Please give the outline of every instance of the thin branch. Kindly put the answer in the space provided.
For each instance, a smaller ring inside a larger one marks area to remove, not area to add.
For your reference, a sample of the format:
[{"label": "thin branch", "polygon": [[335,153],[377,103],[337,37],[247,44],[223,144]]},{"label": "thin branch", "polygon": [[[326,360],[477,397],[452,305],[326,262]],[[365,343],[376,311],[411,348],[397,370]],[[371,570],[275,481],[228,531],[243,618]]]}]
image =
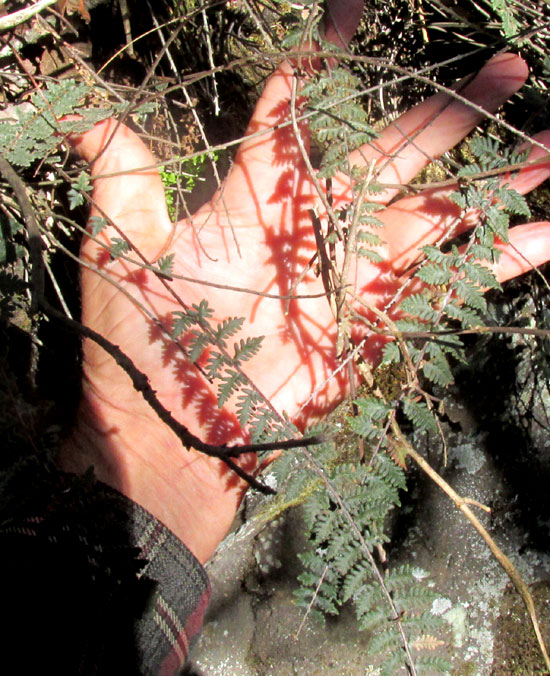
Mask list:
[{"label": "thin branch", "polygon": [[92,329],[66,316],[51,306],[46,300],[42,299],[41,306],[49,316],[54,317],[84,336],[92,340],[106,351],[126,373],[131,379],[134,389],[140,393],[159,418],[163,422],[174,432],[185,448],[196,450],[206,455],[220,459],[250,485],[265,494],[275,494],[275,490],[261,483],[251,475],[242,470],[232,459],[251,453],[257,453],[322,444],[324,440],[320,435],[302,439],[277,442],[243,445],[215,445],[204,442],[192,433],[181,423],[172,416],[171,412],[162,405],[151,385],[148,377],[136,367],[132,360],[116,345]]},{"label": "thin branch", "polygon": [[520,163],[510,164],[488,170],[435,182],[425,183],[410,183],[406,184],[390,183],[380,183],[381,188],[397,189],[413,193],[415,193],[426,190],[433,190],[456,186],[461,183],[464,184],[500,175],[519,171],[523,169],[543,164],[550,164],[550,153],[542,157],[532,160],[526,160]]},{"label": "thin branch", "polygon": [[0,18],[0,32],[13,28],[25,22],[37,14],[44,9],[54,4],[58,0],[40,0],[29,7],[24,8],[20,10],[7,15]]},{"label": "thin branch", "polygon": [[314,186],[320,200],[326,212],[332,226],[338,233],[341,239],[343,238],[341,229],[338,218],[328,200],[326,195],[317,178],[317,174],[312,165],[307,151],[298,125],[297,108],[298,83],[299,79],[296,74],[293,74],[291,92],[290,108],[291,124],[302,160],[307,168],[308,174]]},{"label": "thin branch", "polygon": [[327,563],[318,581],[318,583],[310,601],[294,637],[295,640],[298,640],[299,636],[306,621],[312,609],[319,592],[327,573],[329,569],[329,565]]},{"label": "thin branch", "polygon": [[40,232],[33,208],[29,198],[24,184],[10,164],[4,157],[0,155],[0,173],[12,189],[19,204],[27,232],[29,245],[29,252],[31,260],[31,289],[32,295],[31,312],[35,313],[39,308],[40,300],[43,296],[44,284],[44,265],[42,255],[42,242]]}]

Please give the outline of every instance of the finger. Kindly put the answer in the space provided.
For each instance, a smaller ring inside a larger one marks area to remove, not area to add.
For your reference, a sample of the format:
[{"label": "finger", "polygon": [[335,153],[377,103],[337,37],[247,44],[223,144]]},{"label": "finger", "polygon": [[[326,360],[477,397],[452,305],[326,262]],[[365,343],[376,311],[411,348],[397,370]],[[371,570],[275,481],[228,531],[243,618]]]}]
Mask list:
[{"label": "finger", "polygon": [[[498,242],[494,245],[500,252],[499,260],[495,263],[490,263],[485,260],[479,262],[491,269],[499,282],[503,283],[535,269],[550,261],[550,222],[543,221],[515,226],[509,230],[509,243]],[[408,288],[408,293],[418,292],[423,285],[416,279],[412,286]],[[400,278],[402,282],[408,280],[413,273],[409,270]],[[459,253],[465,253],[467,245],[459,247]]]},{"label": "finger", "polygon": [[[445,236],[454,237],[471,228],[478,222],[479,213],[472,211],[464,215],[459,207],[450,197],[451,193],[456,190],[456,186],[449,189],[426,190],[420,194],[402,199],[386,209],[379,216],[385,224],[384,237],[388,245],[387,256],[396,274],[400,274],[415,262],[421,254],[420,248],[426,245],[435,243]],[[550,177],[550,156],[548,162],[526,167],[513,177],[503,175],[502,182],[521,194],[526,194]],[[533,146],[527,161],[535,161],[549,155],[539,146]],[[550,131],[545,131],[533,136],[534,140],[550,149]]]},{"label": "finger", "polygon": [[[105,215],[120,229],[133,245],[151,262],[160,255],[171,238],[172,226],[168,217],[162,181],[156,169],[140,169],[156,164],[155,158],[138,136],[127,127],[111,119],[101,122],[84,134],[71,137],[70,141],[75,150],[90,163],[93,186],[92,198],[94,203],[90,215],[101,217]],[[105,250],[87,238],[83,243],[82,254],[96,262],[105,261]],[[102,231],[101,236],[107,245],[113,237],[121,238],[120,232],[109,226]]]},{"label": "finger", "polygon": [[491,266],[497,278],[501,283],[521,275],[550,261],[550,222],[536,222],[514,227],[510,231],[508,244],[501,243],[496,246],[501,252],[498,263]]},{"label": "finger", "polygon": [[[428,163],[454,146],[468,134],[484,117],[483,112],[444,93],[439,93],[410,110],[385,129],[379,138],[349,156],[353,166],[366,166],[374,160],[381,169],[377,179],[379,183],[406,184]],[[458,93],[476,106],[488,112],[494,112],[523,85],[528,74],[527,66],[521,58],[513,54],[505,53],[492,58],[467,85],[458,88]],[[347,179],[339,176],[335,189],[342,203],[349,202],[352,197]],[[386,204],[399,190],[394,187],[372,197],[378,201]]]},{"label": "finger", "polygon": [[355,33],[363,12],[363,0],[329,0],[326,5],[326,10],[324,26],[325,39],[334,44],[340,47],[345,48]]},{"label": "finger", "polygon": [[[290,61],[284,61],[269,78],[257,104],[244,137],[252,137],[243,141],[236,156],[233,170],[228,178],[224,195],[227,208],[237,209],[241,206],[243,188],[254,195],[262,195],[268,200],[274,201],[291,195],[280,194],[293,182],[289,181],[291,168],[303,170],[303,160],[294,131],[291,125],[290,105],[294,74],[294,67]],[[325,38],[344,48],[352,37],[361,18],[363,7],[363,0],[329,0],[325,22]],[[306,152],[309,152],[309,136],[306,124],[299,124],[300,135]],[[233,190],[240,195],[232,199],[231,194]]]},{"label": "finger", "polygon": [[[228,209],[238,213],[242,206],[244,198],[250,196],[257,201],[261,195],[264,201],[278,201],[290,195],[283,194],[287,185],[283,179],[293,168],[304,164],[290,123],[290,103],[294,74],[294,70],[290,62],[284,61],[268,79],[262,94],[256,106],[245,135],[245,140],[241,143],[224,189],[224,200]],[[308,137],[307,130],[303,124],[300,133],[307,151]]]}]

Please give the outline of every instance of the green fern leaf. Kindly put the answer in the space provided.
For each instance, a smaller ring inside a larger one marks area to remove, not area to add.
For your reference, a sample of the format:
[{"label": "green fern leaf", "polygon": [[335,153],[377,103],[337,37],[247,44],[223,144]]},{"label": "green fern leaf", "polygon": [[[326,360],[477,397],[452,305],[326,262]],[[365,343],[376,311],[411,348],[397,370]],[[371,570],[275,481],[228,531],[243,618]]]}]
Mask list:
[{"label": "green fern leaf", "polygon": [[227,365],[227,360],[225,356],[219,352],[213,350],[209,354],[207,363],[205,367],[205,371],[208,377],[212,379],[220,377],[221,370],[223,366]]},{"label": "green fern leaf", "polygon": [[173,272],[175,254],[173,253],[166,256],[159,258],[157,265],[158,265],[158,269],[161,274],[170,277]]},{"label": "green fern leaf", "polygon": [[249,337],[245,339],[241,339],[239,343],[234,343],[234,354],[233,358],[234,362],[239,363],[250,359],[259,352],[264,337]]},{"label": "green fern leaf", "polygon": [[239,424],[244,428],[250,420],[254,407],[258,405],[261,401],[261,399],[257,391],[250,388],[243,388],[237,398],[237,403],[236,407]]},{"label": "green fern leaf", "polygon": [[342,592],[342,599],[344,603],[353,597],[358,591],[372,576],[372,572],[368,566],[363,562],[359,562],[346,576],[343,583]]},{"label": "green fern leaf", "polygon": [[363,617],[367,620],[369,615],[374,609],[382,611],[386,620],[389,611],[382,595],[380,587],[378,583],[369,583],[361,587],[358,591],[354,600],[355,611],[360,622],[361,628],[368,628],[363,626]]},{"label": "green fern leaf", "polygon": [[387,628],[383,631],[376,633],[369,644],[368,651],[369,654],[378,655],[382,655],[401,646],[401,638],[395,626],[390,625],[386,623]]},{"label": "green fern leaf", "polygon": [[435,321],[438,316],[438,311],[434,310],[432,303],[432,296],[426,291],[416,294],[412,294],[404,299],[401,304],[401,309],[405,312],[413,316],[429,321]]},{"label": "green fern leaf", "polygon": [[93,216],[89,219],[88,224],[91,228],[91,234],[95,237],[100,234],[109,223],[107,219],[97,216]]},{"label": "green fern leaf", "polygon": [[381,667],[380,676],[396,676],[400,673],[404,674],[403,667],[403,663],[404,661],[402,649],[398,649],[385,656]]},{"label": "green fern leaf", "polygon": [[[432,382],[443,387],[447,386],[454,382],[453,376],[447,360],[441,351],[438,355],[433,356],[431,360],[426,362],[423,367],[423,374]],[[433,342],[431,345],[435,345]]]},{"label": "green fern leaf", "polygon": [[319,514],[326,512],[330,509],[330,502],[328,496],[325,491],[316,491],[307,498],[303,505],[303,512],[307,535],[310,535],[314,528],[315,522]]},{"label": "green fern leaf", "polygon": [[462,267],[462,270],[464,274],[470,281],[478,284],[483,287],[492,288],[501,290],[502,288],[493,271],[477,262],[469,260],[471,261],[465,261]]},{"label": "green fern leaf", "polygon": [[110,254],[111,260],[115,260],[122,255],[127,253],[131,251],[131,246],[127,240],[116,237],[111,238]]},{"label": "green fern leaf", "polygon": [[207,347],[210,343],[210,339],[208,335],[198,330],[192,330],[189,335],[189,342],[187,346],[188,350],[188,357],[190,361],[194,363],[199,360]]},{"label": "green fern leaf", "polygon": [[341,522],[341,518],[337,511],[330,512],[325,512],[317,516],[314,526],[312,537],[312,542],[315,544],[321,544],[325,542],[332,532],[334,532],[336,528],[338,528]]},{"label": "green fern leaf", "polygon": [[410,399],[405,399],[403,402],[403,411],[416,428],[433,433],[437,433],[437,426],[435,418],[432,412],[428,408],[425,402],[417,402]]},{"label": "green fern leaf", "polygon": [[384,347],[382,351],[382,364],[401,363],[401,351],[399,345],[396,341],[389,341]]},{"label": "green fern leaf", "polygon": [[388,614],[381,598],[379,601],[380,607],[372,609],[358,617],[358,628],[362,631],[366,631],[370,632],[378,628],[384,623],[386,623]]},{"label": "green fern leaf", "polygon": [[421,250],[425,255],[427,259],[435,264],[441,265],[445,264],[447,266],[456,264],[454,257],[447,253],[442,252],[439,248],[432,245],[427,245],[421,248]]},{"label": "green fern leaf", "polygon": [[373,471],[389,485],[399,490],[406,490],[407,484],[404,470],[393,462],[386,454],[378,454],[372,463]]},{"label": "green fern leaf", "polygon": [[242,329],[245,319],[236,317],[232,317],[223,320],[222,322],[218,324],[215,330],[215,340],[218,345],[226,346],[226,339],[233,335]]},{"label": "green fern leaf", "polygon": [[72,210],[79,206],[83,205],[85,201],[84,193],[90,192],[92,187],[89,174],[83,171],[81,171],[76,182],[73,183],[67,193],[69,200],[69,208]]},{"label": "green fern leaf", "polygon": [[[445,307],[444,312],[449,318],[460,321],[464,328],[468,328],[476,326],[482,326],[484,323],[482,317],[477,311],[462,305],[451,302]],[[457,338],[459,337],[445,336],[444,339],[445,343],[452,342],[447,339],[451,338]],[[457,340],[457,346],[462,345],[461,341]]]},{"label": "green fern leaf", "polygon": [[531,218],[531,211],[525,197],[513,189],[508,186],[503,186],[494,190],[494,196],[498,203],[508,212],[512,214],[520,215],[526,218]]},{"label": "green fern leaf", "polygon": [[416,272],[416,276],[427,284],[438,286],[446,285],[451,281],[452,275],[450,270],[438,264],[428,263],[422,267]]},{"label": "green fern leaf", "polygon": [[221,382],[218,387],[218,407],[222,408],[236,391],[240,385],[244,383],[243,376],[237,371],[229,370],[221,376]]},{"label": "green fern leaf", "polygon": [[457,297],[461,299],[467,305],[482,313],[485,313],[487,309],[487,303],[479,286],[463,278],[454,281],[453,288]]},{"label": "green fern leaf", "polygon": [[447,658],[436,655],[418,655],[415,660],[415,665],[420,674],[445,674],[452,673],[453,669],[453,664]]}]

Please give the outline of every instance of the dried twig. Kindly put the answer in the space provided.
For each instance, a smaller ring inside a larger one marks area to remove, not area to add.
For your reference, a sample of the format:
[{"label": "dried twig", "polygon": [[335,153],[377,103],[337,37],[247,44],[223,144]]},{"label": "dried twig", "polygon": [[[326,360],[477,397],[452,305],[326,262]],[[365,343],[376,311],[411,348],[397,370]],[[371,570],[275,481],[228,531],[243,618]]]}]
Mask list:
[{"label": "dried twig", "polygon": [[54,4],[58,0],[40,0],[29,7],[27,7],[7,15],[0,18],[0,32],[13,28],[25,22],[37,14],[44,9]]}]

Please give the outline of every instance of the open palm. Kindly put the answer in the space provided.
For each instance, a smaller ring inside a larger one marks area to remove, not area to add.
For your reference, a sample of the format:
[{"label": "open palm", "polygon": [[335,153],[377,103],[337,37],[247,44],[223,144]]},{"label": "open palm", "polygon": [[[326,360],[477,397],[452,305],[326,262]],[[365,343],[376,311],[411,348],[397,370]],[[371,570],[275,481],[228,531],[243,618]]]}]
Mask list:
[{"label": "open palm", "polygon": [[[164,284],[154,273],[122,259],[111,260],[106,249],[87,237],[82,246],[82,321],[126,351],[139,369],[148,375],[161,403],[196,436],[213,444],[234,443],[245,440],[231,401],[221,411],[217,406],[215,388],[169,337],[174,312],[207,298],[214,324],[232,316],[246,319],[235,339],[264,335],[261,351],[244,365],[245,372],[272,405],[301,427],[329,412],[347,393],[347,377],[333,374],[339,363],[336,352],[337,328],[318,267],[309,264],[316,250],[311,210],[325,213],[289,121],[293,67],[285,61],[269,79],[229,175],[220,191],[191,218],[172,225],[167,215],[162,184],[156,170],[138,170],[156,163],[146,147],[130,129],[107,120],[72,142],[79,153],[93,164],[95,215],[105,214],[149,262],[174,253],[174,279]],[[173,432],[160,422],[112,358],[88,340],[84,348],[85,387],[80,417],[65,465],[78,470],[94,462],[99,477],[129,495],[166,523],[203,562],[209,557],[231,523],[244,489],[219,461],[183,448]],[[387,226],[381,231],[383,263],[376,264],[364,259],[355,262],[348,279],[356,295],[381,308],[392,297],[422,246],[435,241],[452,225],[457,233],[474,224],[475,214],[464,221],[446,192],[441,189],[398,200],[378,215]],[[351,158],[354,163],[376,162],[378,183],[394,184],[408,183],[427,162],[458,143],[481,119],[481,112],[438,94],[405,114],[376,140]],[[494,111],[521,86],[527,75],[525,64],[515,55],[503,54],[490,61],[461,93],[483,109]],[[502,282],[550,259],[550,223],[537,223],[514,228],[495,273]],[[548,164],[524,170],[511,184],[525,194],[550,175]],[[353,199],[352,191],[343,176],[333,181],[333,198],[336,209]],[[379,357],[380,340],[367,341],[363,358],[374,364]],[[397,192],[389,188],[375,199],[387,205]],[[106,244],[121,233],[108,226],[101,234]],[[541,133],[537,140],[550,146],[550,133]],[[545,154],[542,148],[533,148],[531,158]],[[307,148],[307,129],[301,128],[301,137]],[[243,461],[250,470],[255,459],[244,457]],[[183,334],[179,341],[184,347],[189,337]]]}]

